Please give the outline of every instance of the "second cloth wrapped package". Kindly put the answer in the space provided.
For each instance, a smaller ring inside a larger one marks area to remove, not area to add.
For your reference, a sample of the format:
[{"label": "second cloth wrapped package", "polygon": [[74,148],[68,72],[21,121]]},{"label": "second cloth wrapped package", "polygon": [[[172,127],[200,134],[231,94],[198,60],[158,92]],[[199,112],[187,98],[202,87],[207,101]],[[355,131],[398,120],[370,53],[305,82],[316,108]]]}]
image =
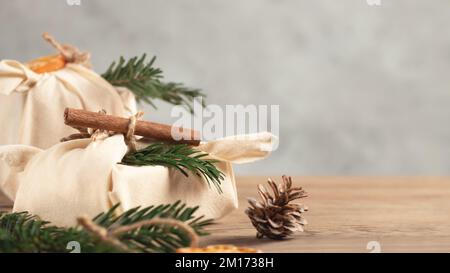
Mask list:
[{"label": "second cloth wrapped package", "polygon": [[[200,206],[198,213],[209,218],[220,218],[238,206],[236,183],[231,163],[247,163],[264,158],[270,153],[274,138],[269,132],[249,135],[229,137],[200,144],[196,149],[208,154],[208,158],[216,160],[215,166],[223,173],[223,179],[220,184],[221,193],[206,182],[204,177],[191,173],[187,176],[175,168],[170,168],[163,166],[130,166],[120,163],[128,151],[123,135],[119,134],[99,139],[78,139],[57,144],[46,150],[24,145],[9,145],[0,148],[0,187],[14,202],[14,211],[28,211],[57,225],[71,226],[75,224],[76,217],[83,214],[93,217],[119,203],[122,211],[138,206],[147,206],[157,204],[171,203],[180,200],[191,206]],[[138,142],[138,146],[145,145]]]}]

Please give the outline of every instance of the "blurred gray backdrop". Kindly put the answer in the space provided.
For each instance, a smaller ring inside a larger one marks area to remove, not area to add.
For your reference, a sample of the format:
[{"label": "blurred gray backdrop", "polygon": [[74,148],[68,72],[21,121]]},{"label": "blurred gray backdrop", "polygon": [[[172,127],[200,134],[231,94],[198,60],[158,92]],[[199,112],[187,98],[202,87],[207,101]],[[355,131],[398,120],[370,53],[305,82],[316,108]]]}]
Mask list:
[{"label": "blurred gray backdrop", "polygon": [[[139,0],[81,0],[81,6],[69,6],[65,0],[0,0],[0,58],[17,59],[23,61],[54,52],[39,36],[47,30],[61,41],[74,44],[92,53],[94,68],[102,73],[112,61],[121,55],[129,57],[146,52],[158,56],[157,63],[165,72],[166,78],[203,89],[208,95],[207,102],[217,104],[280,104],[280,147],[268,160],[238,167],[238,174],[366,175],[450,175],[450,29],[450,0],[382,0],[379,7],[369,6],[365,0],[304,0],[249,0],[243,1],[195,0],[159,1]],[[169,123],[170,106],[158,102],[158,111],[145,106],[146,118]]]}]

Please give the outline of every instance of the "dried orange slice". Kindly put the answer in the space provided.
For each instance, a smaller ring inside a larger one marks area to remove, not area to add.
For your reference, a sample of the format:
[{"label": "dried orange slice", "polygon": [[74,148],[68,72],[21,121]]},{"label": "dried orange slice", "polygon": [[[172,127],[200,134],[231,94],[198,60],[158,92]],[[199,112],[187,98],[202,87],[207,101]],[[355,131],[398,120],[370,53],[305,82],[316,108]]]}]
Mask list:
[{"label": "dried orange slice", "polygon": [[210,245],[212,246],[202,247],[204,248],[197,247],[193,247],[181,248],[177,249],[176,253],[261,253],[261,251],[256,249],[244,247],[239,247],[232,245]]},{"label": "dried orange slice", "polygon": [[41,57],[37,59],[31,61],[27,63],[27,66],[33,71],[40,74],[43,73],[55,71],[64,68],[66,62],[63,56],[58,54],[59,55],[53,55]]}]

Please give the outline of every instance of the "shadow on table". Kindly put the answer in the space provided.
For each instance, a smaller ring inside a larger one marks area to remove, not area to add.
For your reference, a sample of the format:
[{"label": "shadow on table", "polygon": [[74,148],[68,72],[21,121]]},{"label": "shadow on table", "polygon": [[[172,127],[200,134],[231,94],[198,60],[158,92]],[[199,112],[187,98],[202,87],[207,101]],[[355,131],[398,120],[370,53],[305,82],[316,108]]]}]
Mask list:
[{"label": "shadow on table", "polygon": [[[259,245],[263,245],[265,246],[269,245],[280,244],[290,242],[294,240],[299,239],[299,235],[293,237],[279,240],[275,240],[271,239],[265,237],[260,239],[255,236],[236,236],[225,238],[211,238],[205,237],[209,245],[222,244],[230,244],[240,246],[248,246],[250,245],[256,247]],[[300,235],[310,236],[314,234],[307,232]]]}]

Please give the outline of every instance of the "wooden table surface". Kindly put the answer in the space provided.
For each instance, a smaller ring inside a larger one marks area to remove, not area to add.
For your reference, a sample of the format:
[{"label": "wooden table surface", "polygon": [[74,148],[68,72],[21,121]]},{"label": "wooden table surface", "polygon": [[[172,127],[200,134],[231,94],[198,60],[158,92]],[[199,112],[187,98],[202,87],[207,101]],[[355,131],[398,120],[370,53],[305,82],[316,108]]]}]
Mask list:
[{"label": "wooden table surface", "polygon": [[[450,252],[450,177],[294,177],[294,185],[302,185],[310,197],[300,200],[311,209],[305,214],[308,224],[304,233],[299,233],[290,239],[279,241],[255,238],[255,231],[244,212],[247,206],[246,197],[258,197],[256,187],[258,183],[265,183],[267,177],[241,177],[237,179],[240,208],[224,218],[218,220],[209,229],[212,235],[202,238],[201,244],[232,244],[257,248],[265,252],[371,252],[367,248],[368,242],[375,241],[383,252]],[[5,198],[0,196],[0,210],[10,209],[10,205]],[[273,177],[277,182],[282,178]]]}]

